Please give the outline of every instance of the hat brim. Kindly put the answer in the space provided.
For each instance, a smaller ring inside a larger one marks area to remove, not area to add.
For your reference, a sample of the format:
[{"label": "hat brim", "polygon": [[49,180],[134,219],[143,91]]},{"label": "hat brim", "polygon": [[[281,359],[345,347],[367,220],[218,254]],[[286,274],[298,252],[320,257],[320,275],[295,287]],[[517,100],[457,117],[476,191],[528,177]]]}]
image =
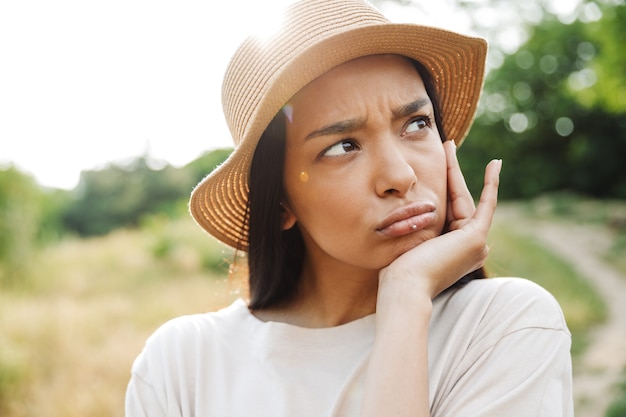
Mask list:
[{"label": "hat brim", "polygon": [[354,28],[325,37],[298,50],[274,71],[264,71],[272,75],[266,82],[267,89],[257,99],[256,107],[237,146],[227,160],[198,184],[192,193],[189,206],[191,214],[199,226],[227,245],[244,251],[248,249],[247,205],[249,169],[259,138],[275,115],[288,101],[292,96],[309,83],[338,65],[359,57],[382,54],[397,54],[417,60],[431,72],[439,98],[442,116],[442,126],[446,136],[460,145],[468,133],[475,115],[483,84],[487,44],[484,39],[471,37],[432,27],[409,24],[382,23]]}]

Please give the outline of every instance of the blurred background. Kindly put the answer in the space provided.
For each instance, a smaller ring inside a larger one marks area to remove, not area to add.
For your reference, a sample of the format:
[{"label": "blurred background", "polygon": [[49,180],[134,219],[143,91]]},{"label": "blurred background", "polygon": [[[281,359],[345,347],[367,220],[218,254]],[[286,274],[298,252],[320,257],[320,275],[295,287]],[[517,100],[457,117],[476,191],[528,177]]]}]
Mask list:
[{"label": "blurred background", "polygon": [[[241,295],[242,286],[227,277],[234,254],[203,233],[187,214],[186,202],[192,187],[230,154],[230,141],[220,108],[220,80],[230,55],[246,33],[266,30],[279,22],[281,1],[161,2],[133,0],[100,3],[64,0],[50,2],[25,0],[0,4],[0,302],[0,417],[122,416],[125,389],[132,362],[155,327],[175,316],[218,309]],[[492,158],[502,158],[501,201],[490,238],[491,254],[488,266],[491,275],[524,276],[548,288],[560,301],[573,334],[576,416],[626,417],[626,290],[626,12],[624,0],[472,0],[460,1],[380,0],[375,2],[392,21],[425,23],[485,37],[490,43],[487,78],[476,121],[458,155],[473,195],[480,193],[484,165]]]}]

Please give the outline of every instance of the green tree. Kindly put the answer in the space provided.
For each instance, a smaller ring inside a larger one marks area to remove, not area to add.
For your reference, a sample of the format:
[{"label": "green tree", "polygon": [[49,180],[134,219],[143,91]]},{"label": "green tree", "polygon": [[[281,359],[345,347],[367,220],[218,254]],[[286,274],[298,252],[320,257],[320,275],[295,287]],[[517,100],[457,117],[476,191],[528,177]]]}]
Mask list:
[{"label": "green tree", "polygon": [[[626,172],[622,168],[621,158],[626,152],[626,113],[617,106],[607,107],[601,93],[593,93],[594,100],[584,100],[597,81],[595,74],[608,58],[600,58],[613,50],[607,46],[609,37],[604,37],[604,46],[597,40],[602,29],[621,24],[624,6],[615,6],[621,12],[607,13],[597,23],[584,23],[578,20],[566,25],[554,18],[546,18],[533,28],[528,41],[513,54],[505,57],[501,66],[491,71],[487,78],[478,117],[460,156],[473,192],[480,191],[484,162],[494,157],[502,157],[505,163],[501,179],[501,195],[505,198],[519,198],[535,196],[541,193],[559,190],[567,190],[599,197],[613,197],[626,198]],[[616,90],[606,94],[624,96],[626,91]],[[625,74],[613,74],[622,83]],[[611,42],[620,42],[619,37]]]},{"label": "green tree", "polygon": [[84,236],[105,234],[118,227],[136,226],[145,214],[162,213],[174,216],[178,213],[182,200],[188,200],[191,191],[198,181],[210,172],[230,154],[230,150],[215,150],[204,155],[182,168],[176,168],[168,164],[157,164],[147,156],[140,157],[126,165],[113,164],[99,171],[83,171],[78,187],[72,193],[72,198],[62,215],[64,227],[69,231]]},{"label": "green tree", "polygon": [[118,227],[125,226],[135,226],[142,215],[155,212],[163,209],[163,205],[179,198],[182,190],[188,187],[187,177],[168,165],[160,169],[151,169],[148,157],[141,157],[126,165],[113,164],[99,171],[82,171],[78,187],[73,191],[73,198],[63,216],[64,226],[69,230],[84,236],[104,234]]},{"label": "green tree", "polygon": [[587,53],[597,53],[588,67],[589,75],[595,82],[592,88],[583,89],[575,92],[575,97],[589,107],[599,107],[618,115],[626,113],[626,56],[624,49],[626,42],[626,33],[624,29],[626,22],[626,7],[622,1],[620,5],[612,7],[607,6],[603,8],[603,17],[601,21],[589,24],[586,28],[586,32],[598,51],[587,51]]}]

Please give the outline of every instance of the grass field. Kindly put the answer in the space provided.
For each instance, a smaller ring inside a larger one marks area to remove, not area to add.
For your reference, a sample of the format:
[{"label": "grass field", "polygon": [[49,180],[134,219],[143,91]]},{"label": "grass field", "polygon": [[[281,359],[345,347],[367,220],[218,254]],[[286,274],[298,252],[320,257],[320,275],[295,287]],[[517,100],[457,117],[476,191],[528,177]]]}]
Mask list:
[{"label": "grass field", "polygon": [[[230,256],[213,246],[210,251],[198,247],[213,244],[191,221],[181,220],[174,223],[161,222],[146,228],[143,233],[132,231],[119,231],[103,238],[87,240],[69,240],[42,252],[36,261],[36,274],[32,281],[12,291],[0,293],[0,417],[22,417],[123,416],[124,392],[133,359],[140,351],[146,339],[158,325],[175,316],[212,310],[225,305],[239,294],[216,269],[224,265],[220,256]],[[211,263],[202,256],[214,258]]]},{"label": "grass field", "polygon": [[[214,310],[227,304],[240,295],[240,288],[225,279],[228,260],[233,256],[204,235],[190,219],[172,221],[154,218],[137,231],[121,230],[105,237],[87,240],[69,239],[42,251],[33,262],[33,279],[16,288],[0,292],[0,417],[32,417],[123,416],[124,394],[132,361],[140,351],[147,337],[163,322],[178,315]],[[513,275],[531,278],[550,290],[561,302],[571,328],[579,335],[603,316],[602,303],[580,277],[576,277],[566,264],[535,243],[496,224],[492,233],[490,270],[499,275]]]}]

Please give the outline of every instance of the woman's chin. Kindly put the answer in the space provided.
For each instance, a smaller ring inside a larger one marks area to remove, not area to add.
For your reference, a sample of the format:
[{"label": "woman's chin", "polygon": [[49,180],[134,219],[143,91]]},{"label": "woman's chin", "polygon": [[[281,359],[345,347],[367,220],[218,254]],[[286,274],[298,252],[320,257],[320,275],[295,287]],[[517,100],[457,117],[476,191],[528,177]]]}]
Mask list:
[{"label": "woman's chin", "polygon": [[425,231],[422,233],[417,233],[410,235],[406,236],[398,242],[393,249],[386,266],[402,255],[417,247],[423,243],[431,239],[440,235],[440,233]]}]

